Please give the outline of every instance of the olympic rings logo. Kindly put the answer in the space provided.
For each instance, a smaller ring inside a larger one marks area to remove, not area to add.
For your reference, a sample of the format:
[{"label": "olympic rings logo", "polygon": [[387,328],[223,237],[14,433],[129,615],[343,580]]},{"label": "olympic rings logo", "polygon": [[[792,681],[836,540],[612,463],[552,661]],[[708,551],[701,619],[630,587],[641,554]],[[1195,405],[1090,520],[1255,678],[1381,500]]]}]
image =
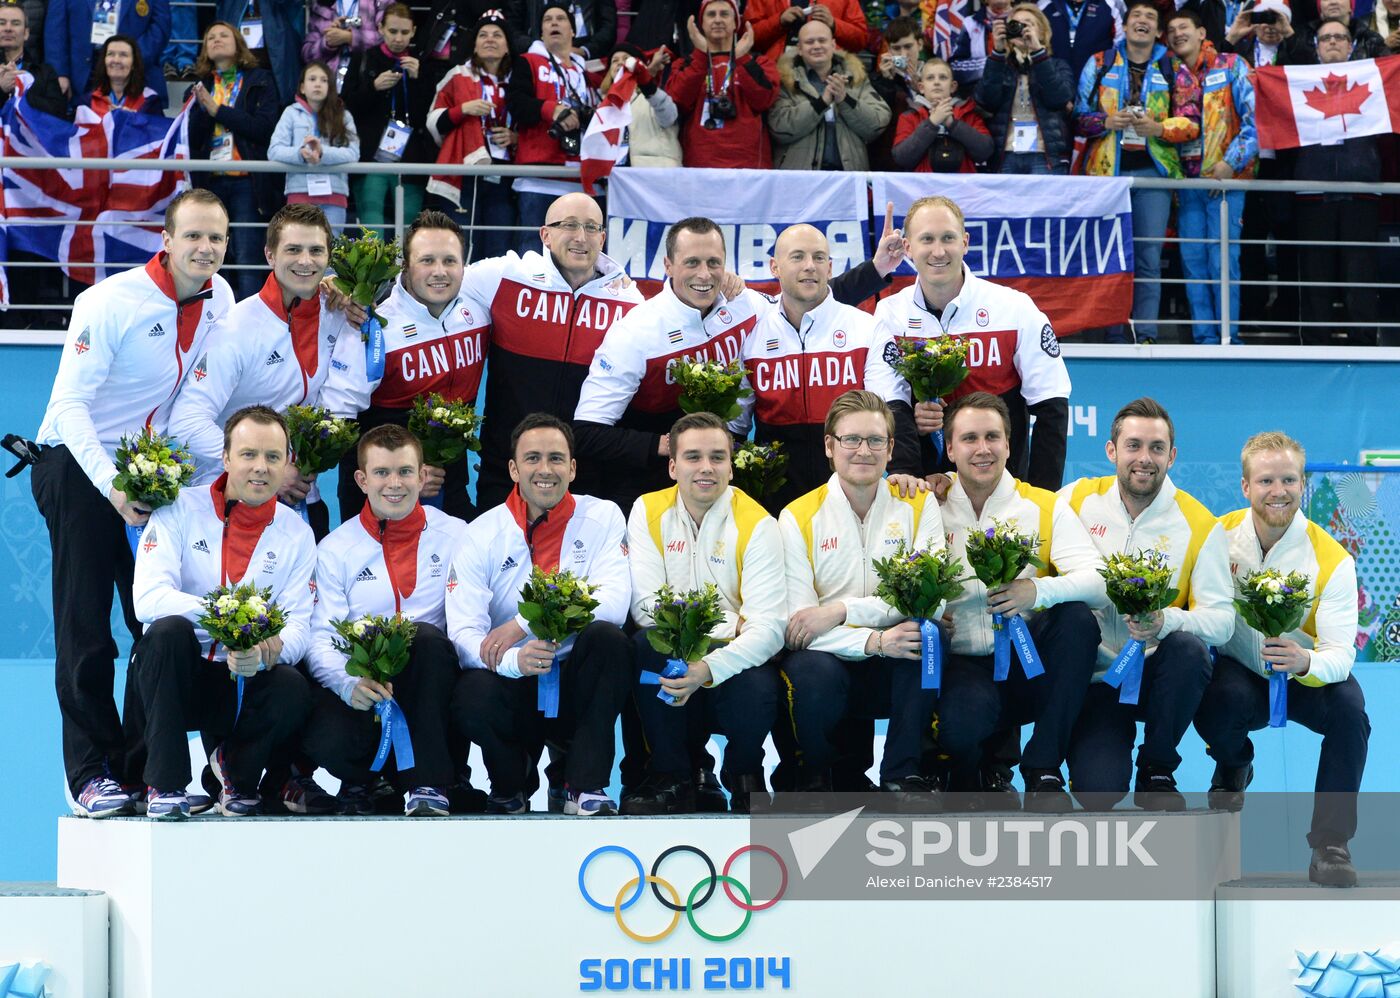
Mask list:
[{"label": "olympic rings logo", "polygon": [[[578,887],[583,898],[593,908],[604,913],[612,913],[619,928],[630,939],[642,943],[653,943],[665,939],[675,931],[683,914],[696,934],[710,942],[726,942],[736,938],[749,927],[753,913],[773,908],[787,891],[789,875],[787,867],[777,852],[766,846],[751,843],[732,852],[718,873],[712,859],[698,847],[690,845],[671,846],[658,855],[648,874],[637,854],[620,845],[607,845],[596,848],[583,859],[578,872]],[[778,864],[781,877],[780,886],[773,898],[760,904],[754,904],[748,887],[729,874],[737,858],[749,852],[762,852]],[[608,853],[616,853],[630,859],[637,874],[623,883],[610,904],[597,900],[589,893],[585,881],[587,870],[595,858]],[[743,920],[734,931],[722,934],[706,931],[696,920],[695,913],[714,897],[716,885],[721,885],[729,901],[744,912]],[[657,874],[663,862],[675,853],[689,853],[701,858],[708,870],[708,876],[695,883],[683,902],[675,886]],[[648,935],[637,932],[626,923],[623,914],[640,900],[645,885],[650,885],[652,894],[660,904],[672,912],[669,924],[659,932]],[[735,889],[743,896],[743,901],[734,894]]]}]

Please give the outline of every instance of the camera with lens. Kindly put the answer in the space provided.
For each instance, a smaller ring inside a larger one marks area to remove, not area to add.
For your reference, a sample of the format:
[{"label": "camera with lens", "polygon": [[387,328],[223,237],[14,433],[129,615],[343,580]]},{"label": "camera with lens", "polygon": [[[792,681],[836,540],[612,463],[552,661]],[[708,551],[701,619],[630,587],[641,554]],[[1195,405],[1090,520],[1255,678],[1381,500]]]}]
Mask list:
[{"label": "camera with lens", "polygon": [[363,18],[356,16],[345,16],[340,19],[342,26],[348,29],[353,29],[362,27],[363,23]]},{"label": "camera with lens", "polygon": [[718,95],[709,99],[709,117],[705,124],[706,128],[719,128],[721,122],[733,120],[737,117],[737,110],[731,98],[727,95]]},{"label": "camera with lens", "polygon": [[548,135],[558,142],[563,152],[569,156],[575,156],[579,154],[582,134],[587,128],[592,116],[592,109],[584,107],[573,107],[572,109],[579,121],[579,125],[576,129],[565,130],[559,121],[552,124],[547,131]]},{"label": "camera with lens", "polygon": [[1277,23],[1279,19],[1279,15],[1277,11],[1268,10],[1264,11],[1252,10],[1250,13],[1250,23],[1272,25]]},{"label": "camera with lens", "polygon": [[1025,32],[1025,23],[1014,20],[1007,20],[1005,23],[1005,35],[1007,39],[1012,39],[1021,37]]},{"label": "camera with lens", "polygon": [[908,66],[908,60],[905,55],[892,56],[892,64],[894,69],[901,71],[907,70]]}]

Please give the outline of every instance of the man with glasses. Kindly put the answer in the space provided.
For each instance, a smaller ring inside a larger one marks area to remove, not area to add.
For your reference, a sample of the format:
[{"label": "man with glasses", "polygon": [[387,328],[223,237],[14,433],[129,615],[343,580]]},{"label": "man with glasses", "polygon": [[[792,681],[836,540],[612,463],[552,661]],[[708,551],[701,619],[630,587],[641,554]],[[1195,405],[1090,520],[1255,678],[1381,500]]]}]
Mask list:
[{"label": "man with glasses", "polygon": [[802,754],[795,787],[800,791],[832,789],[833,736],[845,717],[889,717],[889,726],[880,771],[882,791],[895,794],[897,803],[919,809],[933,805],[935,784],[920,769],[922,736],[931,725],[937,693],[921,688],[921,633],[917,622],[906,620],[874,593],[879,582],[872,563],[897,553],[900,545],[937,552],[946,546],[938,504],[925,491],[905,500],[884,478],[894,429],[893,415],[881,398],[868,391],[850,391],[838,397],[825,419],[824,447],[834,472],[826,483],[789,504],[780,514],[779,525],[785,556],[789,618],[786,631],[787,656],[780,671],[791,693],[787,716],[779,716],[778,725],[789,724]]}]

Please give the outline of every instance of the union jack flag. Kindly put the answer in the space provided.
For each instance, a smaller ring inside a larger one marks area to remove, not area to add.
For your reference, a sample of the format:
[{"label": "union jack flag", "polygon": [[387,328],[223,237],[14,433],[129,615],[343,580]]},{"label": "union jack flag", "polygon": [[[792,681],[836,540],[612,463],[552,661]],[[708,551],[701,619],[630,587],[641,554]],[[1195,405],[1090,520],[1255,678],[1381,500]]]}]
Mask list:
[{"label": "union jack flag", "polygon": [[938,0],[932,21],[932,47],[934,54],[946,60],[951,58],[954,40],[963,28],[963,11],[965,0]]},{"label": "union jack flag", "polygon": [[[89,285],[131,265],[140,265],[161,249],[160,229],[167,204],[190,183],[183,172],[133,169],[117,171],[5,168],[0,175],[0,251],[22,250],[59,262],[71,278]],[[188,102],[174,119],[122,111],[101,116],[82,106],[72,124],[31,107],[23,91],[33,78],[21,73],[14,97],[0,109],[0,149],[6,157],[33,157],[150,159],[189,160]],[[4,220],[45,219],[48,225],[5,225]]]}]

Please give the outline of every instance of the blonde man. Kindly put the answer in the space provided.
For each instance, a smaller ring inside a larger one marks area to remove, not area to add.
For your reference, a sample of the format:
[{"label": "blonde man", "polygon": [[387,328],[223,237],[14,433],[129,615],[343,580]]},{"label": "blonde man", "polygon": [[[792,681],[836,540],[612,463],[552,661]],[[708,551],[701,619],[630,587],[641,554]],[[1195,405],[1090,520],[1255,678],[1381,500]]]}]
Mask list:
[{"label": "blonde man", "polygon": [[1242,491],[1250,505],[1220,518],[1228,537],[1231,572],[1237,581],[1262,568],[1304,573],[1311,579],[1311,604],[1300,629],[1268,639],[1237,615],[1233,635],[1222,649],[1194,722],[1217,766],[1211,784],[1211,804],[1238,810],[1253,773],[1250,731],[1265,727],[1269,719],[1269,675],[1283,672],[1291,681],[1287,683],[1287,717],[1322,735],[1312,825],[1307,839],[1313,851],[1308,877],[1316,883],[1340,887],[1355,886],[1356,876],[1347,845],[1357,829],[1356,800],[1366,759],[1370,725],[1361,688],[1352,673],[1357,629],[1357,581],[1353,556],[1301,512],[1305,459],[1303,446],[1280,431],[1251,436],[1242,449]]}]

